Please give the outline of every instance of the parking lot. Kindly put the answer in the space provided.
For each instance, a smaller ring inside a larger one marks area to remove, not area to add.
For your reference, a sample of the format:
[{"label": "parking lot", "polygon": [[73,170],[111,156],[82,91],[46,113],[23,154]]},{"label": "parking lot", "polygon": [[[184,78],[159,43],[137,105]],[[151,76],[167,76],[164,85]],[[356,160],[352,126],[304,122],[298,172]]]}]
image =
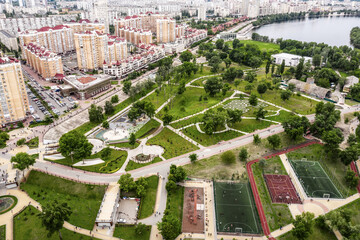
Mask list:
[{"label": "parking lot", "polygon": [[[34,78],[34,77],[24,70],[23,72],[26,80],[28,80],[28,83],[47,104],[55,114],[59,116],[72,109],[77,103],[73,98],[69,97],[65,97],[61,96],[60,92],[54,89],[47,89],[40,85]],[[52,117],[52,115],[36,94],[33,93],[29,87],[27,87],[27,91],[29,98],[30,103],[32,107],[31,112],[35,120],[43,120],[47,116]]]}]

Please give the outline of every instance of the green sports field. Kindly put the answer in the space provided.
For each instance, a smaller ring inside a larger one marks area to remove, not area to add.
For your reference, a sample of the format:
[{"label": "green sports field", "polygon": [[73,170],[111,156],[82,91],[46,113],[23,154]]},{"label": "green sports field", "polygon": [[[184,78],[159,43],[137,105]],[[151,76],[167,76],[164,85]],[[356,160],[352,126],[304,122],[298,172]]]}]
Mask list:
[{"label": "green sports field", "polygon": [[308,197],[323,198],[343,198],[341,194],[324,170],[319,162],[315,161],[293,160],[289,160],[300,182]]},{"label": "green sports field", "polygon": [[252,234],[260,234],[262,231],[260,222],[258,214],[249,183],[238,183],[218,182],[214,182],[215,207],[216,215],[216,223],[218,232],[234,232]]}]

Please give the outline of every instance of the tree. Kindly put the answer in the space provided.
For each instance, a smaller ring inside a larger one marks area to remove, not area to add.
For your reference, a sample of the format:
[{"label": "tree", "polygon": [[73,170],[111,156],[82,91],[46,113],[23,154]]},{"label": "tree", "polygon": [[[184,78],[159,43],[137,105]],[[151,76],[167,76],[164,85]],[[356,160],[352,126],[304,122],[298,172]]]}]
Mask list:
[{"label": "tree", "polygon": [[103,110],[100,106],[97,106],[94,104],[93,103],[88,111],[89,113],[89,118],[90,122],[97,123],[99,123],[103,122],[104,119]]},{"label": "tree", "polygon": [[348,185],[350,188],[354,188],[358,186],[359,182],[359,178],[360,177],[356,176],[356,173],[350,169],[348,169],[346,174],[345,176],[345,180]]},{"label": "tree", "polygon": [[221,91],[222,91],[222,95],[225,96],[227,92],[231,89],[230,85],[228,83],[224,83],[226,84],[223,84]]},{"label": "tree", "polygon": [[255,111],[256,120],[264,119],[266,114],[267,114],[267,111],[263,108],[265,107],[261,106]]},{"label": "tree", "polygon": [[232,43],[233,45],[233,49],[235,49],[240,46],[240,40],[238,39],[234,39]]},{"label": "tree", "polygon": [[159,232],[161,233],[162,237],[166,240],[173,240],[180,234],[181,230],[181,224],[179,219],[175,216],[171,214],[167,214],[162,218],[162,222],[160,222],[157,224]]},{"label": "tree", "polygon": [[303,74],[304,64],[304,58],[301,58],[299,63],[296,68],[295,74],[295,78],[299,80],[300,80]]},{"label": "tree", "polygon": [[228,122],[233,124],[239,122],[241,122],[242,118],[242,111],[238,109],[233,109],[235,110],[229,109],[225,110],[227,111],[228,117],[229,117]]},{"label": "tree", "polygon": [[127,173],[128,174],[121,175],[121,176],[118,182],[120,185],[121,190],[125,192],[128,192],[136,188],[136,184],[131,176],[131,174]]},{"label": "tree", "polygon": [[142,101],[135,102],[131,108],[128,113],[128,116],[131,121],[133,121],[138,118],[143,114],[145,114],[150,118],[152,118],[155,113],[155,109],[154,104],[148,101],[144,100]]},{"label": "tree", "polygon": [[11,163],[14,163],[13,167],[23,172],[23,177],[24,175],[24,170],[29,168],[30,166],[34,165],[35,161],[36,161],[34,157],[30,156],[28,153],[22,152],[20,152],[15,155],[16,156],[11,157]]},{"label": "tree", "polygon": [[129,140],[129,144],[133,146],[136,144],[136,137],[134,133],[131,133],[130,136]]},{"label": "tree", "polygon": [[272,63],[271,70],[271,75],[273,75],[275,69],[275,65],[273,64]]},{"label": "tree", "polygon": [[110,128],[109,127],[109,122],[105,120],[102,124],[102,127],[106,129]]},{"label": "tree", "polygon": [[58,152],[59,152],[65,157],[69,157],[72,159],[72,163],[74,159],[79,161],[85,158],[90,156],[92,152],[93,146],[84,135],[81,134],[75,130],[73,130],[63,135],[62,135],[59,141],[59,145]]},{"label": "tree", "polygon": [[336,128],[336,129],[325,131],[322,136],[322,139],[325,143],[325,148],[329,151],[333,151],[338,149],[339,145],[343,140],[343,135],[340,129]]},{"label": "tree", "polygon": [[108,147],[104,148],[101,152],[101,158],[106,159],[109,157],[110,157],[112,151],[111,148]]},{"label": "tree", "polygon": [[244,79],[244,80],[250,82],[248,83],[252,83],[254,82],[256,77],[256,73],[251,71],[249,73],[248,71]]},{"label": "tree", "polygon": [[233,152],[231,151],[227,151],[225,152],[221,155],[221,159],[223,162],[224,163],[228,165],[231,164],[235,163],[236,158]]},{"label": "tree", "polygon": [[282,91],[280,96],[283,101],[289,100],[292,94],[292,92],[288,90],[284,90],[286,91]]},{"label": "tree", "polygon": [[317,54],[313,55],[313,57],[312,62],[315,67],[319,67],[321,64],[321,56],[320,54]]},{"label": "tree", "polygon": [[347,142],[349,145],[350,146],[355,146],[357,142],[356,135],[354,134],[349,134],[347,141]]},{"label": "tree", "polygon": [[187,174],[186,173],[183,167],[177,167],[176,165],[172,164],[170,167],[170,173],[168,178],[169,180],[173,180],[175,182],[180,182],[186,179]]},{"label": "tree", "polygon": [[147,229],[146,225],[140,222],[136,224],[135,229],[135,233],[138,235],[143,235],[147,230]]},{"label": "tree", "polygon": [[216,48],[220,50],[223,49],[224,45],[224,40],[223,39],[219,39],[215,42]]},{"label": "tree", "polygon": [[343,151],[340,154],[340,158],[342,162],[346,165],[349,165],[352,161],[356,161],[358,158],[359,154],[357,148],[355,146],[352,146],[348,147]]},{"label": "tree", "polygon": [[292,233],[296,238],[300,240],[304,240],[308,238],[311,234],[313,232],[314,218],[314,214],[309,212],[303,212],[302,215],[297,215],[293,223],[294,227],[292,231]]},{"label": "tree", "polygon": [[119,102],[119,98],[118,95],[115,95],[111,97],[111,103],[113,103],[114,104]]},{"label": "tree", "polygon": [[266,76],[267,79],[267,74],[268,74],[270,70],[271,62],[269,59],[266,64],[265,70]]},{"label": "tree", "polygon": [[271,135],[273,136],[269,136],[267,139],[267,140],[274,150],[275,149],[277,148],[280,147],[281,143],[281,138],[277,135]]},{"label": "tree", "polygon": [[328,131],[333,129],[337,121],[340,120],[340,111],[336,109],[334,104],[330,103],[319,102],[316,106],[315,119],[315,120],[311,127],[311,131],[315,134],[319,135],[320,136],[322,135],[324,131]]},{"label": "tree", "polygon": [[105,104],[104,108],[105,112],[106,115],[110,115],[114,113],[115,110],[114,107],[110,101],[106,101]]},{"label": "tree", "polygon": [[167,192],[171,193],[176,191],[177,190],[177,186],[175,182],[173,180],[169,180],[166,184],[166,188]]},{"label": "tree", "polygon": [[250,105],[255,106],[256,106],[258,102],[257,97],[255,94],[251,94],[249,98],[249,101]]},{"label": "tree", "polygon": [[183,94],[186,90],[185,81],[181,81],[179,86],[178,89],[178,93],[179,95]]},{"label": "tree", "polygon": [[280,71],[279,69],[281,76],[284,72],[285,68],[285,60],[283,60],[281,66],[280,67]]},{"label": "tree", "polygon": [[16,143],[17,146],[21,146],[25,144],[26,140],[25,138],[20,138],[22,139],[19,139]]},{"label": "tree", "polygon": [[190,154],[189,157],[190,160],[193,164],[198,158],[197,154],[193,153],[194,154]]},{"label": "tree", "polygon": [[222,75],[223,80],[231,83],[232,82],[234,81],[237,76],[238,72],[237,71],[234,67],[231,67],[225,71]]},{"label": "tree", "polygon": [[292,92],[295,90],[296,86],[294,83],[290,83],[288,86],[288,90],[290,90]]},{"label": "tree", "polygon": [[183,51],[180,55],[179,59],[180,59],[182,63],[186,62],[190,62],[193,58],[194,57],[192,53],[189,51]]},{"label": "tree", "polygon": [[246,148],[242,148],[239,153],[239,157],[240,161],[246,162],[249,156],[248,152]]},{"label": "tree", "polygon": [[305,116],[301,117],[294,115],[284,120],[282,124],[286,134],[293,140],[295,140],[307,132],[310,126],[310,122],[309,122],[308,118],[304,117]]},{"label": "tree", "polygon": [[222,88],[222,84],[218,77],[212,77],[208,79],[205,84],[204,87],[205,92],[209,94],[212,97],[219,93]]},{"label": "tree", "polygon": [[215,73],[218,72],[220,64],[222,61],[220,57],[216,55],[212,57],[211,58],[208,62],[208,65],[212,67],[211,72]]},{"label": "tree", "polygon": [[257,88],[257,90],[260,95],[265,93],[267,90],[267,85],[264,83],[260,84],[259,84]]},{"label": "tree", "polygon": [[211,135],[218,127],[223,126],[224,126],[227,121],[229,118],[226,112],[225,111],[215,110],[209,109],[211,110],[206,111],[203,118],[204,128],[205,133],[209,135]]},{"label": "tree", "polygon": [[230,67],[232,62],[231,59],[229,59],[228,57],[223,60],[227,69],[228,68]]},{"label": "tree", "polygon": [[162,119],[163,123],[165,126],[169,124],[170,124],[171,120],[172,122],[173,116],[167,113],[165,113],[164,117]]},{"label": "tree", "polygon": [[254,134],[253,136],[253,140],[254,144],[258,145],[259,144],[261,143],[261,139],[259,135],[258,134]]},{"label": "tree", "polygon": [[251,91],[254,87],[255,86],[251,83],[248,83],[245,87],[245,91],[251,93]]},{"label": "tree", "polygon": [[53,201],[48,204],[44,206],[43,205],[42,211],[39,215],[40,218],[43,226],[45,226],[45,227],[48,232],[48,237],[51,237],[54,232],[58,231],[59,235],[59,238],[62,239],[61,231],[60,231],[63,227],[65,221],[68,221],[72,212],[71,208],[69,207],[67,203],[60,203],[56,200]]},{"label": "tree", "polygon": [[131,81],[127,80],[123,82],[123,87],[122,89],[124,93],[128,95],[130,92],[131,87],[132,85]]},{"label": "tree", "polygon": [[235,88],[236,88],[240,85],[241,81],[238,79],[234,81]]}]

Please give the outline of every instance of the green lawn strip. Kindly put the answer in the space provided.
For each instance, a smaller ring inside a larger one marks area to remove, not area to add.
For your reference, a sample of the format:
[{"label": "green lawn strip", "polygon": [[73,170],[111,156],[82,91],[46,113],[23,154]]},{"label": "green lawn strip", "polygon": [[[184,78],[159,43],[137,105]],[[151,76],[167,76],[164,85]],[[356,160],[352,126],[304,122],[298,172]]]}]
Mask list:
[{"label": "green lawn strip", "polygon": [[117,85],[118,83],[118,81],[111,81],[112,86],[113,85]]},{"label": "green lawn strip", "polygon": [[[60,164],[61,164],[69,166],[87,171],[105,173],[112,173],[120,169],[121,167],[124,163],[127,157],[127,152],[113,149],[111,149],[111,152],[110,157],[106,158],[102,158],[101,154],[103,150],[95,154],[94,154],[87,158],[88,159],[92,159],[99,158],[105,161],[104,163],[96,164],[98,165],[86,166],[74,166],[72,165],[80,161],[76,161],[72,162],[71,158],[66,158],[58,160],[49,160]],[[49,159],[44,159],[47,160]]]},{"label": "green lawn strip", "polygon": [[228,127],[233,128],[235,128],[234,129],[250,133],[251,132],[253,132],[257,130],[263,129],[275,124],[276,123],[261,120],[251,119],[242,119],[241,122],[238,122]]},{"label": "green lawn strip", "polygon": [[173,128],[177,129],[187,126],[191,124],[194,124],[198,122],[202,122],[202,121],[204,114],[200,114],[196,115],[190,118],[183,120],[170,124]]},{"label": "green lawn strip", "polygon": [[280,228],[280,226],[286,226],[292,222],[292,216],[288,207],[286,204],[273,204],[263,177],[263,173],[258,163],[251,166],[253,171],[256,184],[261,200],[266,217],[270,230],[273,231]]},{"label": "green lawn strip", "polygon": [[[253,107],[251,105],[247,112],[244,112],[242,116],[247,117],[256,117],[256,112],[258,108],[259,107]],[[263,109],[269,112],[264,116],[267,116],[275,114],[278,109],[278,108],[275,107],[271,105],[269,105],[267,106]]]},{"label": "green lawn strip", "polygon": [[[111,117],[113,116],[127,107],[131,104],[135,102],[156,88],[155,84],[151,89],[146,90],[143,94],[138,94],[133,97],[130,97],[120,103],[116,105],[114,105],[114,113],[110,115],[107,115],[107,117]],[[87,122],[72,130],[75,130],[82,134],[84,134],[88,132],[100,124],[98,123]]]},{"label": "green lawn strip", "polygon": [[189,142],[172,131],[169,128],[165,127],[161,132],[152,138],[147,141],[147,144],[154,145],[158,145],[164,148],[164,152],[162,155],[165,159],[169,159],[186,153],[194,151],[198,149],[198,147]]},{"label": "green lawn strip", "polygon": [[138,217],[139,219],[143,219],[148,217],[152,215],[154,212],[156,199],[159,177],[155,175],[147,178],[146,179],[148,183],[148,187],[147,187],[145,195],[141,198],[141,202],[139,210]]},{"label": "green lawn strip", "polygon": [[32,139],[25,143],[25,145],[26,145],[30,148],[37,148],[39,145],[39,137],[36,137]]},{"label": "green lawn strip", "polygon": [[360,104],[360,102],[354,101],[350,99],[345,99],[345,104],[352,106]]},{"label": "green lawn strip", "polygon": [[294,151],[287,153],[287,157],[291,160],[301,160],[303,157],[311,161],[319,161],[322,167],[336,187],[341,193],[344,197],[353,195],[358,191],[354,188],[349,188],[345,180],[346,171],[347,167],[338,159],[334,160],[327,159],[326,153],[324,149],[323,145],[318,144],[314,144],[307,147],[298,149]]},{"label": "green lawn strip", "polygon": [[284,122],[284,121],[290,119],[288,118],[294,115],[294,113],[282,110],[280,110],[279,113],[279,115],[274,116],[270,117],[266,117],[266,119],[279,122],[281,123]]},{"label": "green lawn strip", "polygon": [[[105,193],[105,186],[98,186],[79,183],[49,175],[34,170],[30,172],[27,181],[21,184],[21,189],[25,190],[31,198],[38,202],[43,206],[54,200],[65,202],[69,205],[72,211],[69,222],[74,225],[85,229],[92,230],[95,223],[95,220],[100,207],[101,202]],[[27,238],[30,239],[37,239],[35,238]]]},{"label": "green lawn strip", "polygon": [[248,40],[241,40],[240,43],[249,44],[254,44],[258,46],[261,51],[264,50],[269,51],[273,51],[277,50],[281,52],[280,49],[280,45],[272,43],[267,43],[258,41]]},{"label": "green lawn strip", "polygon": [[204,71],[200,72],[200,67],[199,70],[195,75],[191,75],[190,77],[187,77],[184,79],[186,83],[187,83],[197,78],[210,75],[214,75],[215,74],[210,71],[211,68],[206,66],[203,66],[203,70]]},{"label": "green lawn strip", "polygon": [[[47,236],[48,232],[42,224],[41,220],[38,215],[41,212],[34,207],[30,205],[17,215],[13,218],[14,230],[13,235],[16,240],[40,239],[59,240],[59,234],[60,233],[56,232],[50,237]],[[96,238],[94,238],[84,235],[71,231],[65,228],[61,228],[61,232],[63,239],[80,240],[92,240]]]},{"label": "green lawn strip", "polygon": [[284,175],[288,175],[284,166],[279,156],[276,156],[266,160],[263,172],[265,174],[275,174]]},{"label": "green lawn strip", "polygon": [[[220,102],[225,98],[231,96],[232,91],[228,91],[226,95],[218,94],[214,97],[210,97],[205,91],[204,89],[193,87],[187,87],[185,92],[180,95],[176,95],[172,101],[172,103],[167,105],[169,109],[168,113],[173,116],[173,120],[177,120],[196,113],[200,112],[205,109],[215,105]],[[161,119],[165,112],[163,108],[156,116]],[[203,100],[205,96],[208,100]],[[199,102],[201,96],[203,97]]]},{"label": "green lawn strip", "polygon": [[1,225],[0,228],[0,240],[6,240],[6,225]]},{"label": "green lawn strip", "polygon": [[135,229],[135,225],[121,225],[117,224],[114,231],[113,236],[116,237],[120,238],[124,240],[149,240],[150,238],[151,230],[151,226],[146,226],[146,231],[141,235],[136,234]]},{"label": "green lawn strip", "polygon": [[347,118],[349,121],[350,121],[355,118],[357,117],[355,116],[354,115],[355,112],[350,112],[352,113],[347,113],[343,115],[344,122]]},{"label": "green lawn strip", "polygon": [[123,142],[119,143],[110,143],[111,146],[114,146],[120,148],[126,148],[133,149],[137,148],[140,144],[137,142],[136,141],[135,145],[132,145],[128,142]]},{"label": "green lawn strip", "polygon": [[[334,233],[333,232],[326,229],[324,229],[315,224],[313,228],[313,233],[306,239],[327,240],[335,240],[337,239]],[[291,230],[283,235],[280,236],[276,239],[283,240],[291,240],[298,239],[292,234]]]},{"label": "green lawn strip", "polygon": [[173,215],[179,219],[181,224],[182,222],[183,209],[184,193],[184,187],[180,186],[177,186],[177,190],[171,193],[168,193],[168,195],[166,205],[166,209],[168,210],[169,214]]},{"label": "green lawn strip", "polygon": [[233,139],[241,136],[244,134],[234,131],[230,130],[225,132],[217,133],[211,134],[213,135],[208,135],[204,133],[200,133],[197,129],[196,126],[192,126],[182,130],[184,134],[200,144],[204,146],[210,146],[215,144],[221,141],[225,141]]},{"label": "green lawn strip", "polygon": [[150,135],[154,132],[159,128],[161,124],[156,120],[154,119],[150,119],[149,121],[136,132],[135,135],[137,139],[144,138]]},{"label": "green lawn strip", "polygon": [[141,164],[143,163],[136,163],[133,161],[129,161],[126,167],[125,171],[129,171],[139,168],[149,165],[150,165],[154,163],[160,162],[163,160],[159,157],[155,157],[151,162],[145,163]]}]

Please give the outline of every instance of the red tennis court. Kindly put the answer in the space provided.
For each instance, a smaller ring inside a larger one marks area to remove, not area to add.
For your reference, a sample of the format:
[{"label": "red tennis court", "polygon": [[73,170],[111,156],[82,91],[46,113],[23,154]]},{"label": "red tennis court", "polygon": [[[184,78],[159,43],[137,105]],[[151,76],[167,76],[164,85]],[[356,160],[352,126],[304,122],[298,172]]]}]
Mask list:
[{"label": "red tennis court", "polygon": [[264,175],[264,178],[268,188],[272,201],[272,202],[277,203],[285,203],[289,204],[292,203],[297,204],[301,204],[301,201],[299,196],[289,176],[287,175]]}]

